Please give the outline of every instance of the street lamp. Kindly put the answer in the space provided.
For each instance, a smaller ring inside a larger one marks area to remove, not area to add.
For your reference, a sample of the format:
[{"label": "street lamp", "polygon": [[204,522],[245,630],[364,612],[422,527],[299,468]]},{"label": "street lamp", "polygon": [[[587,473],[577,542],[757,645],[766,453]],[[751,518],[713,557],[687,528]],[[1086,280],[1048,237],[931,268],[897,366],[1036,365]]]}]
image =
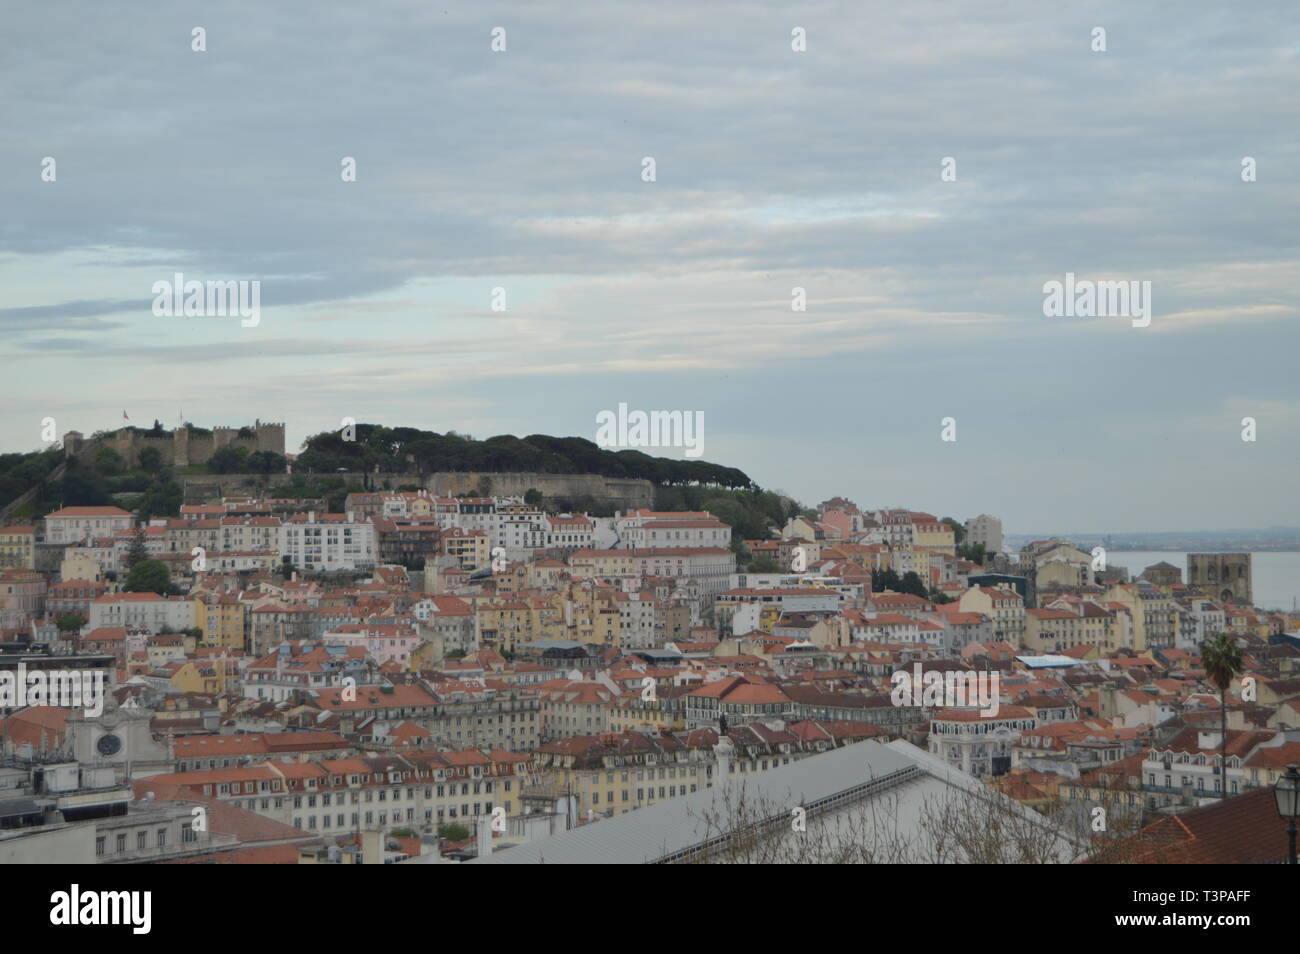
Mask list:
[{"label": "street lamp", "polygon": [[1296,819],[1300,812],[1300,775],[1295,764],[1289,764],[1284,775],[1280,777],[1275,786],[1275,796],[1279,816],[1288,820],[1289,852],[1288,864],[1296,864]]}]

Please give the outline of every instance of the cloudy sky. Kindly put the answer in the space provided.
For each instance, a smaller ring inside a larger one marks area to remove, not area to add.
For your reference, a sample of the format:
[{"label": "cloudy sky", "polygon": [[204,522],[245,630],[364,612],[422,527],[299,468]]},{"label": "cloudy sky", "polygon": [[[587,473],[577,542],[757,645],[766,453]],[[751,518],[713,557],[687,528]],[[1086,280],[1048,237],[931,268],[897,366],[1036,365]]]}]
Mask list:
[{"label": "cloudy sky", "polygon": [[[596,435],[595,414],[619,406],[704,412],[704,456],[812,503],[839,492],[866,506],[905,506],[958,516],[998,513],[1008,532],[1162,530],[1299,524],[1300,410],[1300,23],[1293,0],[1258,0],[1245,9],[1210,3],[840,3],[556,2],[168,3],[16,5],[0,39],[0,451],[36,449],[44,416],[63,432],[188,419],[201,426],[284,419],[292,445],[347,418],[474,434]],[[155,317],[152,286],[180,271],[190,280],[260,280],[262,311],[257,328],[219,317]],[[1152,282],[1153,320],[1044,317],[1043,282],[1078,278]],[[806,288],[807,311],[791,311],[792,288]],[[1241,440],[1244,416],[1257,419],[1257,441]],[[1242,182],[1242,158],[1255,159],[1257,182]],[[943,418],[955,418],[957,441],[940,440]],[[341,180],[343,157],[356,159],[356,182]],[[942,158],[956,159],[956,181],[941,180]],[[206,52],[191,50],[194,27],[206,30]],[[794,28],[806,30],[806,52],[791,50]],[[56,181],[42,181],[44,157],[56,159]],[[495,287],[506,289],[506,311],[490,308]],[[643,157],[655,159],[655,182],[642,181]],[[490,49],[496,26],[505,28],[505,52]]]}]

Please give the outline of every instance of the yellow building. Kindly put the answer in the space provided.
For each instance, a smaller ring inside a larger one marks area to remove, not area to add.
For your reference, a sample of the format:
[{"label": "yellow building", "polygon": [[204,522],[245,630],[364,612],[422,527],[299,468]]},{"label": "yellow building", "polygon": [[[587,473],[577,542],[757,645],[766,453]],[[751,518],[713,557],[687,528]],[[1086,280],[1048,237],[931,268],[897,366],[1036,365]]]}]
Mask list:
[{"label": "yellow building", "polygon": [[486,600],[477,602],[474,607],[479,638],[484,642],[492,644],[504,651],[513,651],[518,644],[530,642],[540,638],[534,626],[537,615],[526,601],[518,599]]},{"label": "yellow building", "polygon": [[900,577],[909,572],[915,572],[928,587],[930,579],[930,550],[918,547],[899,546],[894,548],[890,551],[890,566]]},{"label": "yellow building", "polygon": [[955,557],[956,553],[955,533],[953,528],[948,524],[941,522],[920,521],[913,524],[913,543],[915,547],[939,551],[949,556]]},{"label": "yellow building", "polygon": [[1072,609],[1058,608],[1030,609],[1025,611],[1025,628],[1024,647],[1035,652],[1052,654],[1081,645],[1094,647],[1104,654],[1118,650],[1112,627],[1113,617],[1094,605]]},{"label": "yellow building", "polygon": [[1119,603],[1127,609],[1132,620],[1133,641],[1132,648],[1138,650],[1173,648],[1179,625],[1177,605],[1174,599],[1147,584],[1115,584],[1108,588],[1104,596],[1105,601]]},{"label": "yellow building", "polygon": [[[35,566],[35,528],[31,526],[0,526],[0,569],[22,569],[33,570]],[[91,577],[64,577],[65,579],[78,578],[91,579]]]},{"label": "yellow building", "polygon": [[651,727],[656,730],[684,731],[685,723],[681,715],[663,711],[663,701],[657,696],[651,700],[644,699],[640,689],[619,696],[609,710],[608,721],[610,731],[619,732],[630,729],[635,730],[644,730]]},{"label": "yellow building", "polygon": [[640,575],[633,550],[605,550],[583,549],[574,552],[570,557],[570,567],[574,574],[603,579],[615,579],[627,577],[636,577]]},{"label": "yellow building", "polygon": [[1068,562],[1064,560],[1051,560],[1041,564],[1036,571],[1036,584],[1039,590],[1045,590],[1052,586],[1071,587],[1079,587],[1087,585],[1091,582],[1090,564]]},{"label": "yellow building", "polygon": [[417,494],[408,497],[406,505],[406,510],[407,516],[420,517],[426,517],[434,514],[435,506],[433,499],[427,496]]},{"label": "yellow building", "polygon": [[443,535],[442,540],[443,554],[457,559],[461,568],[465,570],[474,570],[489,566],[491,561],[490,538],[483,531],[454,528]]},{"label": "yellow building", "polygon": [[995,640],[1008,642],[1015,646],[1020,646],[1025,631],[1025,610],[1023,600],[1014,589],[999,587],[969,587],[959,598],[959,611],[982,613],[993,622],[993,636]]},{"label": "yellow building", "polygon": [[[534,762],[540,784],[531,797],[551,801],[556,795],[571,794],[577,798],[579,815],[593,813],[613,816],[712,787],[720,776],[743,778],[788,764],[814,752],[797,743],[733,745],[728,741],[725,746],[725,768],[719,761],[716,750],[708,744],[689,746],[676,737],[634,732],[613,736],[580,736],[542,744]],[[740,729],[737,738],[753,738]]]},{"label": "yellow building", "polygon": [[242,602],[237,593],[223,593],[196,599],[196,618],[203,634],[202,645],[242,650],[248,648],[247,641],[250,625],[250,605]]},{"label": "yellow building", "polygon": [[192,692],[210,694],[220,694],[225,692],[228,684],[234,680],[238,673],[237,663],[233,657],[216,655],[202,655],[198,658],[187,660],[177,668],[169,680],[172,685],[182,692]]},{"label": "yellow building", "polygon": [[560,595],[565,627],[565,637],[582,643],[615,646],[621,645],[622,622],[616,591],[609,587],[596,586],[589,582],[571,583]]}]

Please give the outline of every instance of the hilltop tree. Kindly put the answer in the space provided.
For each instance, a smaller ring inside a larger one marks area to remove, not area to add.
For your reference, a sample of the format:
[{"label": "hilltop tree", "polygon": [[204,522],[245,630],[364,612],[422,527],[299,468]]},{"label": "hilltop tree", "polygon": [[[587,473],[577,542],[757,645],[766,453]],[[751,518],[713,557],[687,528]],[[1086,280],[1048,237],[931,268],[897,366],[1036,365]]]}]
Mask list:
[{"label": "hilltop tree", "polygon": [[601,448],[589,440],[573,437],[496,435],[480,442],[452,431],[440,434],[407,427],[387,427],[358,423],[353,440],[345,440],[339,431],[322,432],[307,439],[297,461],[299,469],[328,473],[340,470],[389,473],[467,472],[571,473],[647,479],[660,486],[705,486],[747,489],[754,485],[742,471],[702,461],[652,457],[637,450],[614,451]]},{"label": "hilltop tree", "polygon": [[161,468],[163,463],[162,459],[162,455],[158,448],[149,446],[143,449],[138,453],[139,468],[149,473],[157,473]]},{"label": "hilltop tree", "polygon": [[247,470],[252,473],[264,474],[283,473],[286,465],[284,456],[271,451],[259,451],[249,455],[246,461]]},{"label": "hilltop tree", "polygon": [[124,462],[121,456],[113,447],[101,447],[96,453],[94,459],[95,469],[105,476],[114,476],[123,472]]},{"label": "hilltop tree", "polygon": [[107,506],[112,504],[112,495],[104,478],[95,468],[79,465],[74,458],[70,458],[65,474],[60,483],[58,497],[62,498],[62,506]]},{"label": "hilltop tree", "polygon": [[208,460],[208,468],[214,473],[239,473],[244,471],[249,455],[248,448],[241,446],[227,445],[216,450]]}]

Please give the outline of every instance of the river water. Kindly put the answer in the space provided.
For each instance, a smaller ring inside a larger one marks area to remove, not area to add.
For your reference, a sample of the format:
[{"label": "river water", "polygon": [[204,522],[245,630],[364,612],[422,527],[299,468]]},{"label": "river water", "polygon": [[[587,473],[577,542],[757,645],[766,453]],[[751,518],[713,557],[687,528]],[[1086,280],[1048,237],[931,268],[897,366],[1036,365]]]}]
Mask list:
[{"label": "river water", "polygon": [[[1300,552],[1292,551],[1251,552],[1252,587],[1255,605],[1261,608],[1290,610],[1296,602],[1300,602]],[[1138,575],[1147,567],[1163,560],[1181,569],[1183,583],[1188,581],[1186,552],[1172,551],[1125,551],[1112,549],[1107,551],[1107,565],[1126,567],[1132,577]]]}]

